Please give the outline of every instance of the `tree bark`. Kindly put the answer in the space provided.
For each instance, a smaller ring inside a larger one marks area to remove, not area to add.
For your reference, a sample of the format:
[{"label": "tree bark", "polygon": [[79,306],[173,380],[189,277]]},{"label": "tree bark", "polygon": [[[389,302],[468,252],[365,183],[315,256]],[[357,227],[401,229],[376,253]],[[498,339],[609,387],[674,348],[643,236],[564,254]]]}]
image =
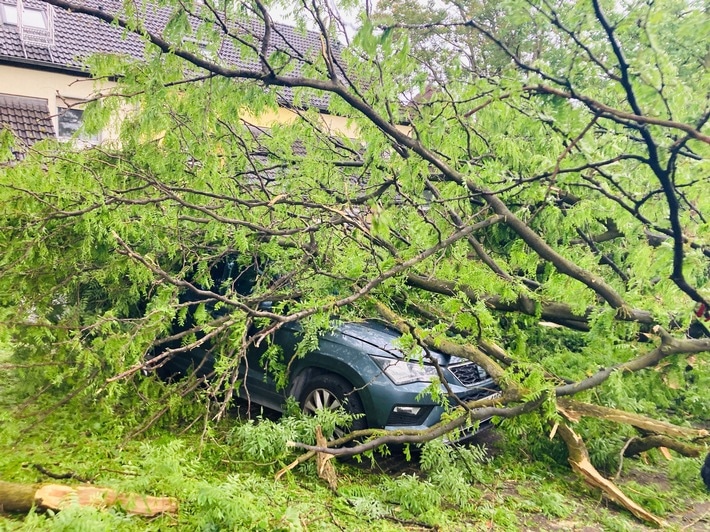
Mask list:
[{"label": "tree bark", "polygon": [[641,438],[634,438],[629,444],[624,452],[624,456],[633,456],[651,449],[661,447],[666,447],[675,451],[684,456],[691,457],[699,457],[703,451],[701,447],[677,441],[664,435],[653,435]]},{"label": "tree bark", "polygon": [[154,497],[128,493],[119,493],[110,489],[91,486],[69,486],[54,484],[40,485],[29,485],[0,481],[0,511],[9,512],[28,512],[34,507],[45,509],[60,510],[72,504],[97,507],[120,506],[126,513],[150,517],[165,513],[177,513],[178,506],[176,499],[169,497]]},{"label": "tree bark", "polygon": [[25,512],[29,510],[34,503],[34,498],[38,487],[34,485],[17,484],[0,481],[0,512]]}]

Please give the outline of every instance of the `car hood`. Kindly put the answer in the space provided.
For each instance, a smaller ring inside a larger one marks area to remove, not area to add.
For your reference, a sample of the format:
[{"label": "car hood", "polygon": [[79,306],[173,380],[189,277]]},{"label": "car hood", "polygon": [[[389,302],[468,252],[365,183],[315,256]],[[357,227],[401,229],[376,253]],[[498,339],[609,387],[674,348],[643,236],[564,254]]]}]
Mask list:
[{"label": "car hood", "polygon": [[[324,337],[325,340],[356,349],[371,355],[397,359],[405,358],[406,354],[398,345],[398,341],[401,335],[398,331],[380,322],[373,320],[362,322],[349,322],[340,324],[334,331]],[[468,361],[458,357],[444,354],[430,349],[431,356],[443,367]]]}]

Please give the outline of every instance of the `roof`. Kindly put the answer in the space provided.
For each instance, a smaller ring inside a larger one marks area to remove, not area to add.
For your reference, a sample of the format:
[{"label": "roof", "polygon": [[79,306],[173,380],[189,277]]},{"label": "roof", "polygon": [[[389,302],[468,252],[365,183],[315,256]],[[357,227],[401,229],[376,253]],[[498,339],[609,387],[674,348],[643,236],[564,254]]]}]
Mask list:
[{"label": "roof", "polygon": [[[45,68],[76,73],[86,72],[86,58],[97,53],[112,53],[130,56],[142,61],[145,53],[145,42],[138,36],[90,16],[52,7],[41,0],[24,0],[25,8],[46,9],[53,13],[54,29],[53,47],[23,43],[17,25],[0,24],[0,62],[11,62],[35,68]],[[267,56],[279,50],[293,57],[314,58],[321,50],[320,34],[313,32],[303,32],[284,24],[274,24]],[[226,37],[222,40],[218,53],[220,61],[232,67],[260,72],[261,68],[255,57],[246,57],[241,54],[234,39]],[[161,33],[172,14],[171,8],[147,4],[145,10],[145,27],[152,32]],[[240,38],[250,36],[258,38],[264,34],[263,23],[257,20],[231,17],[229,21],[230,30]],[[76,0],[76,4],[101,10],[111,14],[121,12],[121,0]],[[327,110],[328,98],[316,97],[311,100],[311,105],[321,110]],[[293,104],[293,92],[288,89],[278,89],[284,104]],[[297,76],[304,62],[295,59],[291,75]],[[194,32],[198,25],[197,19],[189,18]],[[16,4],[17,0],[0,0],[0,3]]]},{"label": "roof", "polygon": [[0,129],[9,129],[17,136],[24,145],[28,146],[42,139],[54,137],[54,130],[48,107],[48,102],[44,99],[31,98],[0,94]]},{"label": "roof", "polygon": [[[54,45],[50,47],[32,44],[23,45],[17,25],[0,24],[0,59],[10,60],[14,62],[48,67],[75,72],[85,71],[85,59],[91,55],[100,52],[107,52],[130,55],[137,58],[142,57],[144,47],[139,38],[133,35],[128,35],[124,38],[120,29],[109,25],[89,16],[53,8],[40,0],[24,0],[24,7],[54,11]],[[0,0],[1,3],[16,4],[16,0]],[[106,3],[118,6],[117,2],[110,1]],[[97,2],[82,2],[87,5],[92,3],[98,6]]]}]

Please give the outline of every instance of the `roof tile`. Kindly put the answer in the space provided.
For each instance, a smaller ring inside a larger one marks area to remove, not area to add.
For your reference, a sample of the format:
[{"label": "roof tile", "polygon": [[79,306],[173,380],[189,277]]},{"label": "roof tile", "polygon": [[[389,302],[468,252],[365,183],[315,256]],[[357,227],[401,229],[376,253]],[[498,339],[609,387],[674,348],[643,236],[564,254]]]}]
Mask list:
[{"label": "roof tile", "polygon": [[[0,61],[12,61],[21,63],[30,60],[50,67],[75,71],[86,69],[86,59],[94,53],[108,53],[125,54],[142,61],[145,53],[145,43],[140,37],[92,17],[56,8],[54,12],[54,44],[51,48],[28,44],[23,47],[17,26],[0,23]],[[304,63],[301,59],[312,58],[320,53],[321,43],[319,34],[312,32],[302,33],[292,27],[281,24],[275,24],[268,54],[281,51],[294,56],[292,76],[298,76]],[[260,65],[255,57],[245,57],[240,53],[236,40],[226,36],[220,46],[219,57],[222,62],[236,68],[260,70]],[[154,32],[161,33],[173,11],[169,8],[147,4],[145,12],[145,23],[147,28]],[[259,37],[263,35],[263,25],[259,20],[234,18],[229,20],[231,31],[240,38],[252,36]],[[121,0],[76,0],[77,4],[98,8],[108,13],[119,13],[122,4]],[[328,97],[314,97],[310,103],[314,107],[324,110],[328,108]],[[46,9],[49,5],[41,0],[24,0],[25,7]],[[286,104],[293,104],[293,92],[288,89],[279,89],[279,95]],[[193,30],[197,30],[198,22],[194,17],[191,21]],[[12,4],[14,0],[0,0]]]},{"label": "roof tile", "polygon": [[54,137],[54,130],[48,107],[48,100],[0,94],[0,129],[9,129],[26,145],[30,145],[42,139]]}]

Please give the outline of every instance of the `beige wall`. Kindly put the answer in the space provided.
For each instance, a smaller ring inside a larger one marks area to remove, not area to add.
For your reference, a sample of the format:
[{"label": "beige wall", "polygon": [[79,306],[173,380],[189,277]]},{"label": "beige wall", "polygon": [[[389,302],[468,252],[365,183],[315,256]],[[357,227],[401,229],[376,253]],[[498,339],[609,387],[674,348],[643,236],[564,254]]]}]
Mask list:
[{"label": "beige wall", "polygon": [[[0,93],[29,97],[47,99],[50,112],[53,116],[55,132],[57,131],[57,105],[65,107],[67,103],[73,103],[91,98],[102,88],[107,88],[115,84],[107,82],[99,82],[88,78],[65,74],[12,66],[0,64]],[[288,123],[298,118],[297,113],[286,109],[279,109],[279,111],[254,117],[247,114],[244,118],[258,126],[265,127],[271,126],[275,123]],[[327,130],[334,134],[344,134],[351,138],[358,138],[358,133],[356,128],[349,126],[345,118],[321,113],[320,119]],[[115,138],[116,131],[102,134],[103,141],[109,138]],[[63,99],[67,99],[66,103],[62,104]]]},{"label": "beige wall", "polygon": [[[265,114],[255,117],[246,112],[243,118],[254,125],[261,127],[270,127],[278,123],[288,123],[292,122],[298,118],[298,114],[290,110],[282,108],[275,112]],[[343,134],[348,137],[353,138],[358,138],[358,133],[355,127],[348,125],[346,118],[338,116],[324,114],[320,114],[319,117],[325,130],[333,134]]]},{"label": "beige wall", "polygon": [[[93,96],[99,87],[98,82],[89,78],[77,76],[6,65],[0,65],[0,93],[45,99],[48,103],[49,110],[53,117],[55,132],[57,131],[57,106],[66,107],[62,102],[62,98],[66,99],[68,103],[85,100]],[[106,83],[101,83],[103,87],[110,86]]]}]

